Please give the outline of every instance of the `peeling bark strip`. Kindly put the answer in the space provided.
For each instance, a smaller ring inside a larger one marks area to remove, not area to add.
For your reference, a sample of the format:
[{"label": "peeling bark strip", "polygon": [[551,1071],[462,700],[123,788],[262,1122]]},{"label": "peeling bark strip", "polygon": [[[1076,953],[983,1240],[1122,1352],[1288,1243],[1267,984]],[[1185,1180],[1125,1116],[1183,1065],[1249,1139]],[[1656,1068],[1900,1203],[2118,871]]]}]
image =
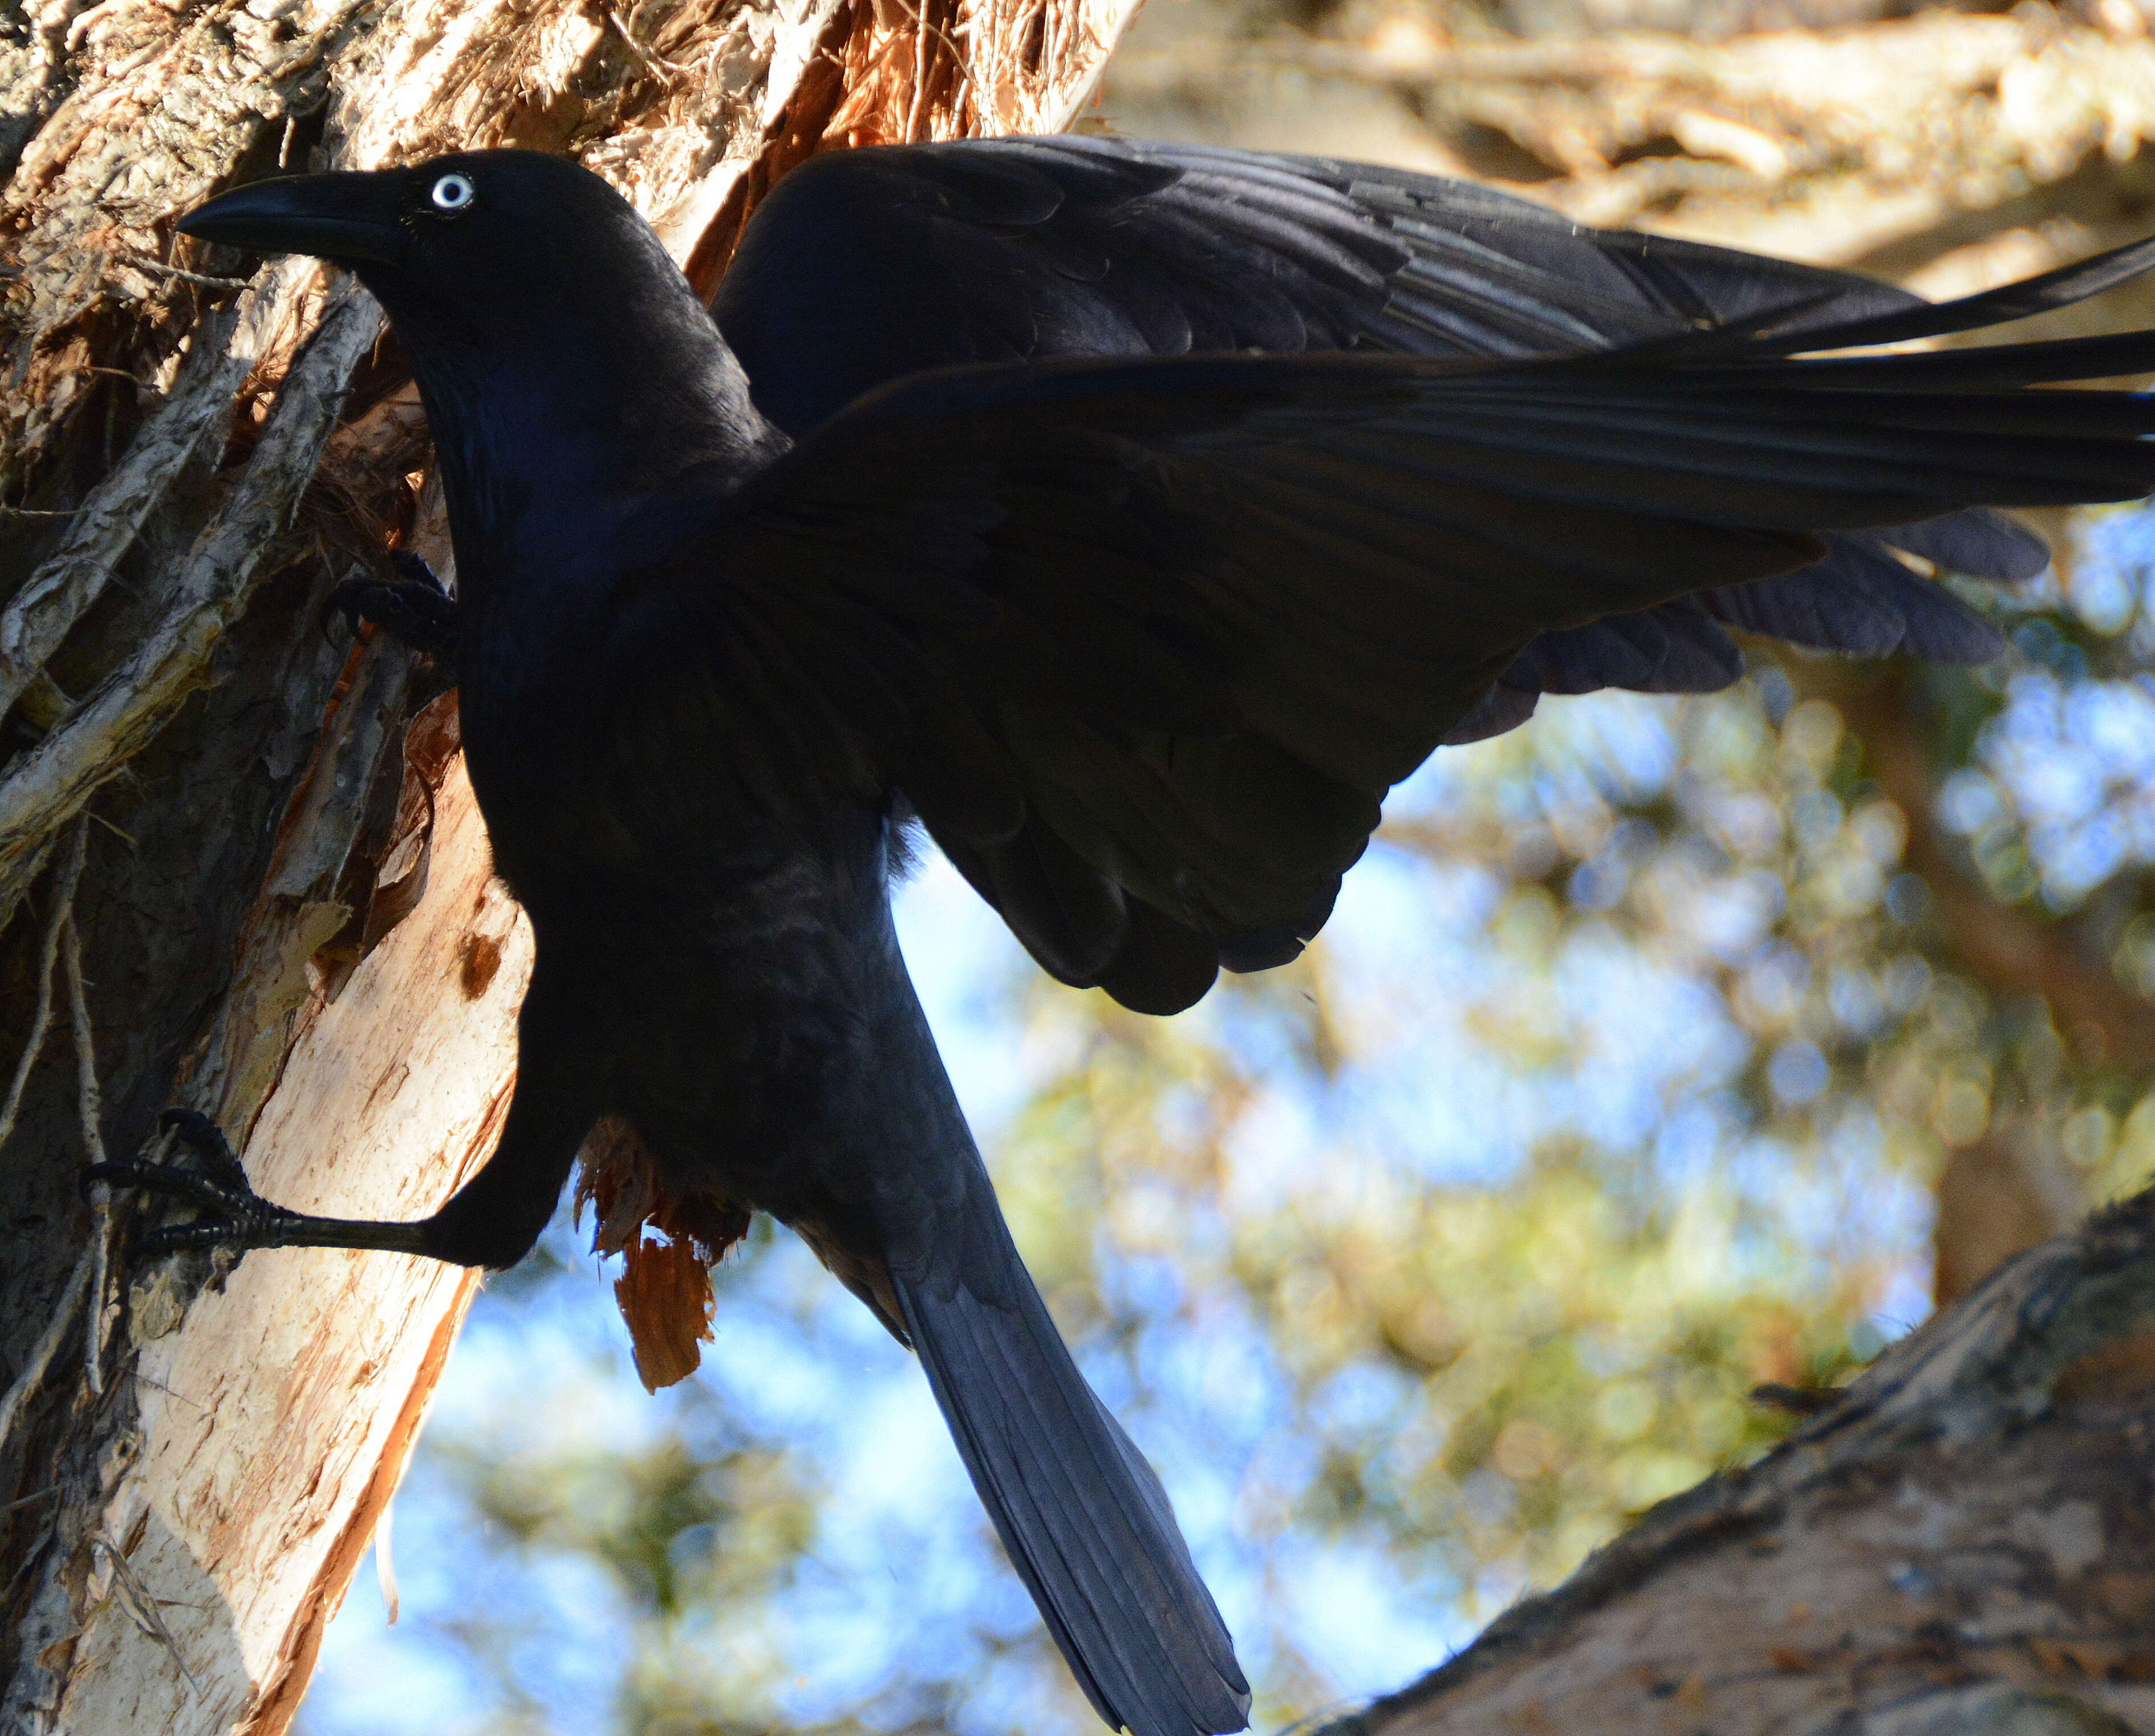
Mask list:
[{"label": "peeling bark strip", "polygon": [[1572,1731],[1627,1736],[2133,1736],[2155,1731],[2155,1191],[2004,1266],[1964,1302],[1892,1348],[1826,1411],[1763,1460],[1665,1503],[1555,1591],[1519,1605],[1457,1658],[1323,1736],[1507,1736]]},{"label": "peeling bark strip", "polygon": [[[491,1145],[505,1101],[529,939],[491,877],[482,829],[457,761],[453,698],[426,707],[426,674],[400,648],[317,630],[326,589],[395,542],[440,531],[416,395],[371,302],[305,261],[274,262],[241,284],[234,259],[173,240],[169,219],[225,185],[274,167],[366,167],[453,149],[511,144],[572,153],[616,181],[683,256],[722,258],[755,192],[811,151],[852,141],[1058,127],[1087,95],[1132,0],[653,0],[598,9],[576,0],[49,0],[0,16],[0,1182],[13,1210],[0,1228],[0,1729],[274,1735],[299,1705],[320,1637],[395,1488],[473,1288],[468,1275],[400,1257],[314,1251],[254,1256],[221,1280],[199,1257],[135,1277],[99,1396],[86,1386],[85,1332],[107,1332],[75,1176],[87,1145],[135,1150],[161,1105],[185,1100],[228,1129],[265,1192],[304,1208],[403,1217],[430,1211]],[[736,1227],[686,1204],[660,1211],[642,1273],[673,1370],[693,1359],[705,1264]],[[88,1054],[105,1109],[85,1125],[72,1061]]]},{"label": "peeling bark strip", "polygon": [[[352,284],[343,286],[289,374],[225,508],[189,550],[162,618],[86,699],[69,709],[36,746],[15,759],[0,781],[0,907],[19,897],[26,865],[49,835],[78,813],[94,790],[120,770],[158,732],[202,679],[214,650],[252,596],[266,551],[289,522],[314,472],[351,368],[382,330],[381,313]],[[303,274],[280,266],[271,269],[288,280]]]},{"label": "peeling bark strip", "polygon": [[706,295],[714,291],[746,218],[777,179],[811,156],[828,149],[963,137],[1059,131],[1070,125],[1096,81],[1116,40],[1135,12],[1139,0],[841,0],[797,87],[773,117],[763,148],[739,179],[709,229],[687,253],[683,270]]},{"label": "peeling bark strip", "polygon": [[617,1305],[629,1331],[635,1367],[648,1392],[678,1383],[701,1365],[700,1343],[711,1341],[715,1299],[710,1269],[750,1232],[750,1212],[716,1194],[699,1192],[677,1198],[668,1190],[637,1133],[627,1123],[609,1115],[595,1126],[580,1154],[573,1206],[579,1221],[587,1204],[594,1208],[593,1252],[624,1257],[624,1272],[613,1288]]},{"label": "peeling bark strip", "polygon": [[0,612],[0,714],[13,705],[52,657],[69,632],[102,592],[118,562],[137,538],[151,510],[161,502],[265,350],[273,315],[283,310],[282,281],[274,276],[228,307],[210,314],[195,334],[188,361],[170,397],[146,418],[125,458],[75,510],[59,546]]}]

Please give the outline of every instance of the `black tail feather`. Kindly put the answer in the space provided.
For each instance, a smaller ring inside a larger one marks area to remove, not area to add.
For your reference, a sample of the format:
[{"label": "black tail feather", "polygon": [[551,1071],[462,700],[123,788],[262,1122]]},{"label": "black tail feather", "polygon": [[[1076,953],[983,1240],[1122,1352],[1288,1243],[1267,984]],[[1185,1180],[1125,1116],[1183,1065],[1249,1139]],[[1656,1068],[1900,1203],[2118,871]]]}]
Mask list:
[{"label": "black tail feather", "polygon": [[1190,1558],[1156,1476],[1083,1380],[1018,1256],[984,1173],[976,1170],[960,1226],[945,1222],[918,1264],[894,1259],[890,1270],[908,1329],[980,1496],[1078,1681],[1106,1722],[1135,1736],[1211,1736],[1246,1728],[1251,1697],[1229,1636]]}]

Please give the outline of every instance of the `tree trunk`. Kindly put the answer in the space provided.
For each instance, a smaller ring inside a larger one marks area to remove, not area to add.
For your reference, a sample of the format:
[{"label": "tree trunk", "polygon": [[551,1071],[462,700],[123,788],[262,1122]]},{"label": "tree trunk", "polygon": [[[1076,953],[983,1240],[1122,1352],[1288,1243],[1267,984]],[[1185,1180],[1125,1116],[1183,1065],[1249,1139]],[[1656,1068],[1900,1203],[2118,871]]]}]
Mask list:
[{"label": "tree trunk", "polygon": [[198,1107],[228,1129],[264,1194],[302,1209],[397,1217],[429,1212],[488,1150],[506,1102],[529,937],[498,886],[458,759],[454,700],[410,653],[378,637],[320,629],[326,591],[400,538],[443,552],[415,392],[372,303],[340,275],[285,260],[236,285],[171,237],[169,218],[234,179],[277,166],[359,167],[500,143],[572,152],[616,180],[708,287],[755,198],[793,162],[834,145],[1061,127],[1087,95],[1132,0],[775,0],[737,7],[676,0],[588,8],[569,0],[55,0],[0,19],[0,1728],[26,1732],[276,1732],[289,1722],[326,1622],[394,1488],[472,1288],[469,1275],[406,1257],[311,1250],[116,1270],[125,1227],[77,1187],[86,1160],[145,1149],[166,1104]]}]

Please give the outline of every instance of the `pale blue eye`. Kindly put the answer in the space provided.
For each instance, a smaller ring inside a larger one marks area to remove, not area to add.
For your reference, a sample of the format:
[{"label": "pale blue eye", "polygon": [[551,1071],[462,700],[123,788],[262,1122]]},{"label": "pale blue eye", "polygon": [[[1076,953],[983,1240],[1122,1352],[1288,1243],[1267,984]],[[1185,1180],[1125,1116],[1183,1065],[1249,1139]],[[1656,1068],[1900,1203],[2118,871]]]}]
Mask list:
[{"label": "pale blue eye", "polygon": [[431,188],[431,202],[437,209],[447,213],[460,212],[472,202],[476,194],[472,182],[461,174],[451,173],[441,177]]}]

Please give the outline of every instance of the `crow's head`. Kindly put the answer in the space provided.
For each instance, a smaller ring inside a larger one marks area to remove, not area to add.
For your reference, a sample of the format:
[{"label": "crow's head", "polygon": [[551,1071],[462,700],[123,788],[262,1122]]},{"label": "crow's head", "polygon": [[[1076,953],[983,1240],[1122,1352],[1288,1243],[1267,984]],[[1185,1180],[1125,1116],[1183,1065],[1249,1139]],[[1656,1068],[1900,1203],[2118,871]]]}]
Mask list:
[{"label": "crow's head", "polygon": [[208,202],[179,221],[182,233],[257,252],[305,253],[348,266],[382,304],[410,353],[440,443],[454,469],[570,453],[588,464],[596,452],[620,485],[714,458],[758,453],[770,436],[749,405],[745,380],[709,315],[645,220],[601,178],[567,160],[526,151],[493,151],[456,154],[391,170],[279,177],[252,183]]},{"label": "crow's head", "polygon": [[306,253],[350,267],[377,297],[407,337],[483,343],[491,333],[527,339],[555,321],[584,329],[618,318],[628,305],[673,301],[688,292],[657,237],[632,207],[600,177],[565,159],[523,151],[460,153],[387,171],[299,176],[259,181],[208,202],[179,221],[182,233],[258,252]]}]

